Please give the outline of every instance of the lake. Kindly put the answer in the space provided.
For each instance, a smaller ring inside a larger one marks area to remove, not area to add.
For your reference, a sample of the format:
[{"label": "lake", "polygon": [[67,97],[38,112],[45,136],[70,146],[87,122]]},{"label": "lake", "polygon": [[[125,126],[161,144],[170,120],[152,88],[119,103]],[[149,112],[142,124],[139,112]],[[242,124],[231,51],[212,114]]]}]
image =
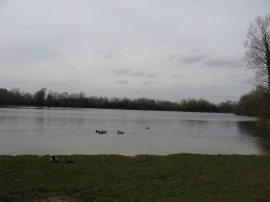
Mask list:
[{"label": "lake", "polygon": [[[223,154],[269,154],[269,136],[255,127],[256,117],[239,116],[231,114],[215,113],[166,112],[160,111],[120,110],[96,109],[45,108],[25,107],[19,107],[17,108],[0,108],[0,154],[8,154],[12,155],[31,154],[41,155],[50,154],[118,154],[127,155],[150,154],[163,155],[177,153]],[[98,135],[95,130],[106,130],[107,134]],[[119,136],[117,130],[125,132]]]}]

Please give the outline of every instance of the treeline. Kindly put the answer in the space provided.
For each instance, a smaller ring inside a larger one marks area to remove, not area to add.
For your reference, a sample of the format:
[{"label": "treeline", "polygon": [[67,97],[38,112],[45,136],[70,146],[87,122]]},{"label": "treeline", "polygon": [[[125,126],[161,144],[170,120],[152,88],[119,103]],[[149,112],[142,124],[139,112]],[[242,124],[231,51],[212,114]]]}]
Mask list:
[{"label": "treeline", "polygon": [[217,105],[203,99],[187,99],[177,102],[163,101],[145,98],[132,99],[126,98],[121,98],[123,99],[116,98],[98,97],[94,96],[86,97],[83,92],[79,93],[74,93],[70,94],[66,92],[56,92],[50,91],[47,93],[45,87],[32,94],[21,91],[17,88],[10,90],[8,90],[0,87],[0,105],[4,106],[9,105],[39,106],[58,107],[67,107],[88,108],[123,109],[153,110],[176,111],[201,112],[234,112],[236,105],[236,103],[229,101],[221,103]]},{"label": "treeline", "polygon": [[269,89],[265,87],[260,86],[258,87],[247,94],[243,95],[240,99],[235,109],[235,112],[240,115],[248,115],[260,117],[262,119],[270,119],[270,93]]}]

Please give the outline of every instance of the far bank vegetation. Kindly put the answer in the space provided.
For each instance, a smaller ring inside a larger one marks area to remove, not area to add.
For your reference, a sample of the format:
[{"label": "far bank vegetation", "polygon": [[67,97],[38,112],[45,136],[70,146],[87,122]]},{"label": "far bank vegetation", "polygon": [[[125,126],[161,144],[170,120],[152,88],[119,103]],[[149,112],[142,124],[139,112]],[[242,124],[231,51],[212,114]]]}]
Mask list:
[{"label": "far bank vegetation", "polygon": [[33,94],[24,92],[16,88],[9,90],[0,87],[0,106],[36,106],[59,107],[65,107],[88,108],[120,109],[152,110],[175,111],[200,112],[234,112],[235,106],[236,108],[236,103],[231,101],[223,102],[219,104],[215,104],[203,99],[186,99],[176,102],[157,100],[145,98],[132,99],[126,98],[113,98],[92,96],[88,97],[83,92],[70,94],[66,92],[56,92],[50,91],[46,94],[46,88],[42,88]]}]

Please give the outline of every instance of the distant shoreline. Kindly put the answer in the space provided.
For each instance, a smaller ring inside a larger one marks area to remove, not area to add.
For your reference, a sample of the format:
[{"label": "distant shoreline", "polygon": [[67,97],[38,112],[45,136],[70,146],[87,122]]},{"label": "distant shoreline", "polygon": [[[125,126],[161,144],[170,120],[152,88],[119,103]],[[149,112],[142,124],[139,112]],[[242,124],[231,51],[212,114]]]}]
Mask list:
[{"label": "distant shoreline", "polygon": [[115,109],[145,110],[164,111],[175,111],[198,112],[212,112],[233,113],[236,106],[236,102],[228,101],[217,104],[215,104],[203,99],[192,99],[194,98],[183,99],[179,102],[175,102],[145,98],[145,97],[135,99],[123,98],[113,98],[93,96],[87,97],[83,92],[79,93],[74,93],[70,94],[66,92],[55,92],[49,91],[48,94],[46,88],[43,88],[33,94],[23,92],[17,89],[8,90],[0,87],[0,106],[27,106],[58,107],[81,108]]}]

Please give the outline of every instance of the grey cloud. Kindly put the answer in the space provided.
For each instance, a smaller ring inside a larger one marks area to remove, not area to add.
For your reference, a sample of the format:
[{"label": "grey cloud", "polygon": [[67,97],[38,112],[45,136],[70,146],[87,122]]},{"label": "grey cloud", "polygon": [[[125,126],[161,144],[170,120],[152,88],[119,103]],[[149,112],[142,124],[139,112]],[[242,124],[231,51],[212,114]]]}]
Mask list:
[{"label": "grey cloud", "polygon": [[146,85],[153,85],[159,83],[156,81],[152,82],[144,81],[146,82],[142,82],[139,84]]},{"label": "grey cloud", "polygon": [[115,74],[126,75],[130,76],[134,76],[138,77],[143,76],[147,73],[146,72],[145,70],[135,71],[131,70],[133,69],[125,68],[117,68],[111,71],[115,73]]},{"label": "grey cloud", "polygon": [[209,57],[212,53],[213,52],[201,53],[200,51],[196,50],[192,50],[189,54],[189,55],[182,56],[177,54],[174,54],[169,57],[170,62],[171,61],[175,61],[182,64],[188,64],[200,62],[204,60],[205,58]]},{"label": "grey cloud", "polygon": [[114,47],[112,48],[111,48],[106,51],[105,50],[104,56],[105,54],[105,58],[110,59],[115,59],[119,57],[119,55],[120,49],[118,47]]},{"label": "grey cloud", "polygon": [[231,80],[236,83],[243,84],[249,84],[253,83],[250,81],[253,79],[249,78],[246,78],[247,73],[246,75],[246,73],[242,74],[232,74],[227,76],[226,78],[227,78]]},{"label": "grey cloud", "polygon": [[128,84],[128,81],[126,80],[117,80],[116,83],[121,84]]},{"label": "grey cloud", "polygon": [[132,71],[131,69],[125,68],[116,68],[113,70],[111,71],[117,74],[125,75],[129,75]]},{"label": "grey cloud", "polygon": [[177,79],[181,77],[180,75],[176,74],[172,75],[173,80],[174,79]]},{"label": "grey cloud", "polygon": [[205,52],[205,53],[198,50],[192,50],[194,51],[190,51],[188,54],[182,55],[174,54],[169,57],[169,61],[176,61],[178,64],[189,65],[194,63],[199,64],[205,66],[211,66],[226,67],[230,67],[235,68],[240,67],[243,65],[243,61],[242,58],[229,58],[223,55],[218,55],[217,53],[213,52]]},{"label": "grey cloud", "polygon": [[158,76],[157,75],[156,73],[150,73],[146,75],[146,76],[150,78],[154,78]]},{"label": "grey cloud", "polygon": [[181,59],[183,60],[181,60],[184,64],[188,64],[200,62],[208,58],[211,54],[212,53],[205,53],[203,54],[191,55],[184,58]]},{"label": "grey cloud", "polygon": [[106,50],[102,50],[98,49],[95,50],[95,54],[100,55],[106,58],[107,59],[118,59],[120,56],[120,48],[116,46],[111,48],[110,48]]},{"label": "grey cloud", "polygon": [[178,54],[175,54],[171,55],[168,59],[169,61],[178,60],[179,56]]},{"label": "grey cloud", "polygon": [[243,64],[243,60],[239,58],[233,59],[229,59],[225,57],[215,57],[217,58],[213,57],[215,58],[206,58],[206,59],[203,63],[204,65],[209,66],[215,66],[226,67],[230,67],[234,68],[241,67]]},{"label": "grey cloud", "polygon": [[242,75],[234,74],[235,75],[230,75],[225,78],[229,79],[231,81],[235,82],[233,83],[238,83],[243,84],[242,81],[243,80]]},{"label": "grey cloud", "polygon": [[141,76],[145,75],[146,71],[144,70],[139,71],[131,72],[130,75],[137,76]]}]

